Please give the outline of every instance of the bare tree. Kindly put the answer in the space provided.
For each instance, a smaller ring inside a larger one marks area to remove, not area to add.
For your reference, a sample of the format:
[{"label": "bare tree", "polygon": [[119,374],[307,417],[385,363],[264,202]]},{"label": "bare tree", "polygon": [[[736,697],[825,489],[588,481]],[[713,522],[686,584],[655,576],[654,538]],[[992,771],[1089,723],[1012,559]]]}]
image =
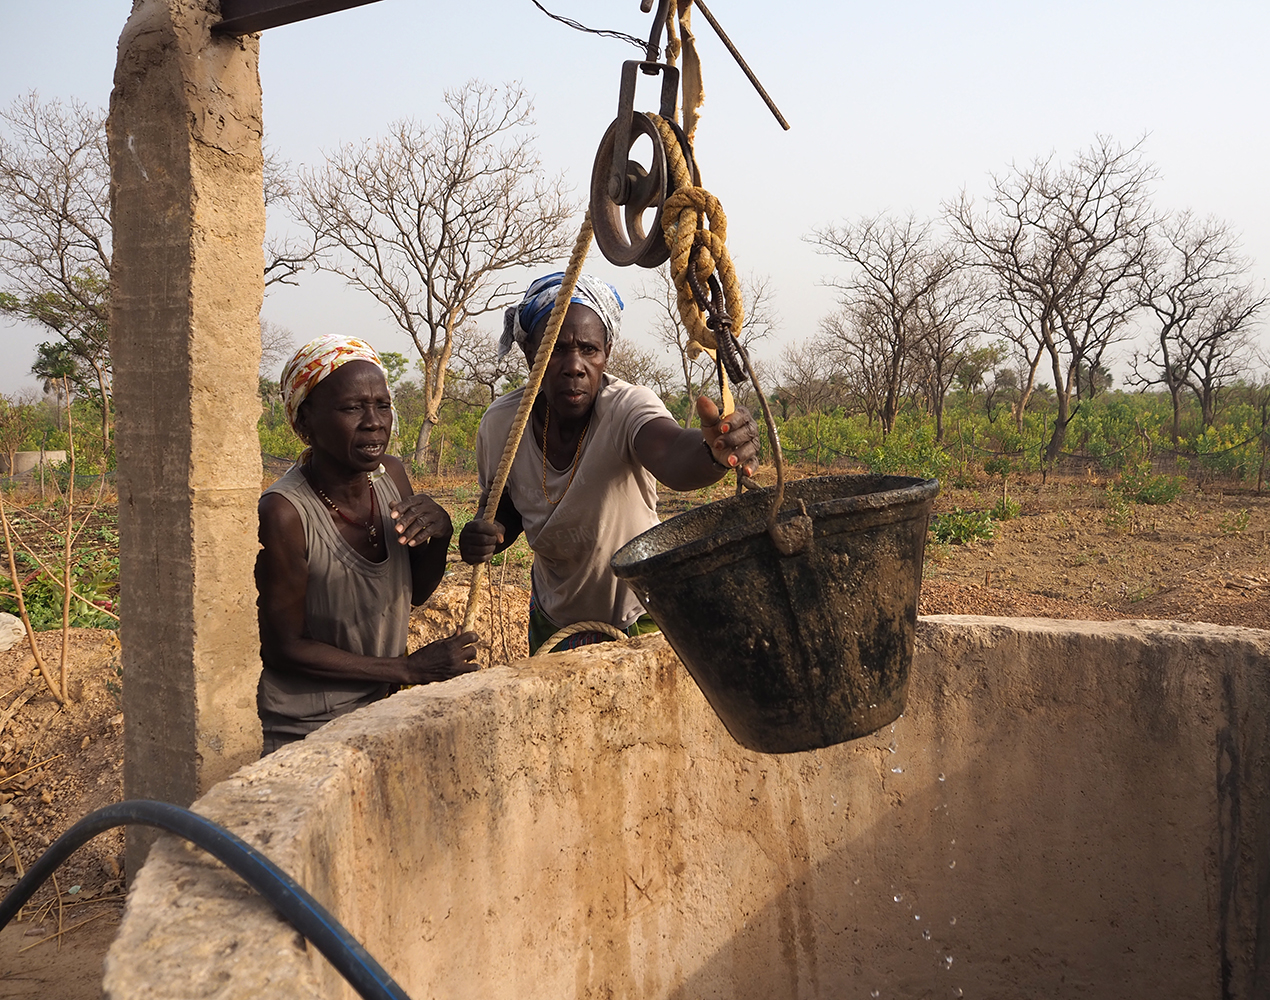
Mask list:
[{"label": "bare tree", "polygon": [[749,409],[757,415],[759,404],[757,394],[760,388],[769,393],[775,388],[776,376],[762,360],[754,356],[754,346],[779,332],[781,324],[775,303],[775,295],[770,276],[751,273],[740,280],[744,309],[744,325],[740,341],[749,354],[759,385],[755,385],[752,379],[731,387],[736,403]]},{"label": "bare tree", "polygon": [[[1002,357],[997,360],[988,411],[990,419],[995,422],[991,402],[1001,397],[1010,401],[1010,413],[1018,432],[1022,433],[1025,414],[1037,385],[1038,372],[1046,357],[1045,345],[1021,336],[1014,319],[1014,310],[1000,294],[995,282],[988,271],[991,289],[989,301],[985,305],[985,325],[989,333],[997,338],[1002,351]],[[1008,362],[1007,366],[1001,368],[1002,362]]]},{"label": "bare tree", "polygon": [[806,415],[831,409],[840,402],[841,389],[835,380],[835,372],[830,356],[815,338],[800,343],[787,345],[782,352],[779,385],[774,394],[785,419],[792,415]]},{"label": "bare tree", "polygon": [[291,330],[274,322],[260,319],[261,346],[260,377],[276,381],[283,366],[295,349],[294,336]]},{"label": "bare tree", "polygon": [[888,393],[889,377],[892,371],[886,351],[885,323],[864,307],[843,307],[823,319],[815,344],[831,367],[833,381],[840,389],[839,403],[852,413],[864,413],[871,427],[875,420],[880,420]]},{"label": "bare tree", "polygon": [[981,311],[985,297],[984,285],[963,268],[956,268],[919,299],[916,317],[919,336],[915,346],[917,380],[924,390],[929,408],[936,420],[936,441],[944,440],[944,406],[948,394],[964,367],[973,363],[982,327]]},{"label": "bare tree", "polygon": [[649,350],[636,346],[627,339],[619,339],[610,353],[606,368],[607,372],[629,383],[651,387],[662,397],[671,395],[674,373]]},{"label": "bare tree", "polygon": [[[520,350],[514,350],[499,358],[496,338],[478,330],[474,323],[467,323],[455,330],[450,363],[450,380],[459,384],[463,391],[455,393],[447,389],[446,399],[468,406],[486,407],[497,398],[501,386],[520,371],[524,360]],[[471,389],[479,389],[480,393],[474,398]]]},{"label": "bare tree", "polygon": [[294,351],[294,336],[289,329],[273,322],[260,319],[261,357],[258,371],[259,393],[262,406],[268,408],[270,419],[274,418],[281,403],[280,378],[282,367]]},{"label": "bare tree", "polygon": [[[902,400],[907,391],[915,346],[923,335],[919,314],[922,302],[958,268],[956,256],[934,240],[930,222],[919,222],[911,214],[903,219],[882,215],[861,218],[857,223],[828,226],[813,232],[810,241],[825,255],[836,257],[850,266],[848,278],[828,282],[840,291],[840,303],[851,320],[841,329],[848,338],[872,337],[875,341],[868,347],[869,363],[882,365],[875,375],[881,382],[882,396],[878,413],[884,434],[892,431]],[[846,353],[863,362],[861,344],[846,345]]]},{"label": "bare tree", "polygon": [[1096,372],[1108,348],[1123,337],[1126,322],[1138,304],[1137,287],[1148,259],[1151,218],[1148,186],[1155,176],[1153,168],[1142,159],[1138,145],[1125,149],[1102,136],[1068,165],[1055,164],[1052,156],[994,178],[987,214],[978,212],[966,194],[948,208],[949,220],[977,263],[995,279],[997,299],[1006,307],[1010,321],[1008,332],[1029,361],[1030,373],[1017,411],[1023,412],[1040,363],[1047,362],[1054,379],[1057,414],[1044,457],[1051,463],[1061,450],[1081,391],[1081,371]]},{"label": "bare tree", "polygon": [[[266,289],[275,284],[297,285],[296,277],[314,259],[315,249],[311,244],[291,236],[268,235],[265,240],[264,249],[265,264],[264,275]],[[290,164],[274,151],[266,149],[263,158],[263,198],[267,214],[272,207],[289,201],[295,194],[295,186]]]},{"label": "bare tree", "polygon": [[[842,402],[841,390],[836,378],[835,367],[830,356],[815,337],[798,344],[787,345],[782,353],[779,385],[773,394],[774,400],[780,407],[782,419],[801,417],[806,418],[799,431],[808,430],[812,436],[809,448],[798,449],[793,440],[800,435],[790,433],[790,440],[784,442],[785,454],[790,455],[811,450],[817,473],[821,468],[825,443],[822,425],[823,417]],[[793,430],[787,426],[786,432]]]},{"label": "bare tree", "polygon": [[573,208],[561,178],[544,178],[530,133],[532,103],[519,87],[497,88],[475,81],[444,95],[448,112],[429,128],[409,119],[396,123],[385,139],[341,147],[318,170],[302,171],[292,205],[298,217],[313,231],[319,266],[338,274],[379,301],[412,340],[423,362],[425,415],[414,449],[414,460],[424,461],[431,432],[438,421],[455,331],[469,321],[500,306],[511,288],[503,276],[507,270],[554,260],[571,245]]},{"label": "bare tree", "polygon": [[109,212],[109,171],[105,140],[105,113],[76,101],[66,105],[56,100],[45,103],[32,91],[0,112],[7,134],[0,138],[0,312],[52,330],[58,339],[42,346],[46,370],[56,360],[59,377],[66,376],[100,400],[101,434],[104,451],[109,451],[111,375],[108,335],[111,235]]},{"label": "bare tree", "polygon": [[741,338],[741,342],[747,349],[759,342],[767,339],[780,330],[780,319],[775,307],[775,296],[770,276],[751,273],[740,280],[744,309],[745,320]]},{"label": "bare tree", "polygon": [[1155,315],[1156,328],[1151,349],[1134,355],[1130,383],[1144,386],[1164,384],[1172,401],[1172,437],[1175,445],[1180,435],[1181,397],[1188,389],[1199,402],[1204,428],[1214,423],[1217,391],[1244,371],[1250,347],[1250,326],[1267,302],[1266,294],[1258,292],[1249,276],[1250,262],[1240,249],[1238,238],[1228,223],[1212,218],[1198,219],[1188,210],[1163,222],[1154,242],[1153,265],[1144,273],[1140,288],[1140,302]]},{"label": "bare tree", "polygon": [[[97,400],[101,409],[101,436],[104,452],[110,444],[112,372],[108,328],[112,245],[109,194],[109,168],[105,137],[105,113],[78,102],[42,101],[32,92],[0,112],[7,134],[0,137],[0,312],[55,331],[58,339],[39,345],[33,372],[60,393],[65,378],[80,395]],[[265,284],[289,281],[312,253],[290,241],[271,241],[266,248]],[[264,197],[267,205],[285,196],[289,190],[286,164],[271,154],[265,161]]]},{"label": "bare tree", "polygon": [[[678,359],[681,371],[683,391],[688,400],[695,399],[702,386],[713,377],[713,363],[707,354],[699,353],[694,357],[689,354],[690,335],[679,314],[676,293],[667,265],[663,264],[648,281],[641,284],[637,291],[639,297],[655,304],[656,308],[653,333],[657,341]],[[695,410],[689,406],[684,423],[690,427]]]}]

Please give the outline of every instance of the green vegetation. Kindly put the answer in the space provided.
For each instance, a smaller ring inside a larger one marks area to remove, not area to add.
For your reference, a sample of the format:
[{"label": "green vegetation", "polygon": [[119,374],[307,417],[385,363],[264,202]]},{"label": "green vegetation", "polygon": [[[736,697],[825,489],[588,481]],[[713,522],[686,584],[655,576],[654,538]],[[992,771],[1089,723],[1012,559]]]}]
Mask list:
[{"label": "green vegetation", "polygon": [[1001,497],[989,512],[993,520],[1002,521],[1011,520],[1020,516],[1021,512],[1021,503],[1007,497]]},{"label": "green vegetation", "polygon": [[965,544],[978,540],[990,540],[995,532],[991,515],[987,512],[955,508],[953,511],[932,516],[930,531],[936,542],[951,544]]},{"label": "green vegetation", "polygon": [[[14,558],[28,615],[35,631],[59,630],[62,626],[63,600],[60,566],[65,538],[60,532],[60,523],[65,517],[63,500],[57,500],[46,507],[35,501],[20,508],[6,498],[12,532],[21,543],[31,545],[35,554],[15,546]],[[93,517],[93,526],[72,534],[70,627],[118,628],[118,620],[107,612],[118,615],[117,600],[119,573],[118,539],[113,508],[97,510]],[[17,616],[19,611],[13,582],[5,562],[0,568],[0,610]],[[42,567],[36,556],[58,572],[52,574]],[[76,517],[86,516],[77,503]]]},{"label": "green vegetation", "polygon": [[1146,505],[1162,505],[1172,502],[1181,494],[1186,485],[1186,476],[1172,476],[1152,474],[1149,462],[1144,461],[1125,470],[1121,476],[1120,489],[1129,501]]},{"label": "green vegetation", "polygon": [[[1033,393],[1020,420],[1014,420],[985,391],[953,390],[944,405],[942,440],[922,398],[905,399],[891,431],[885,434],[879,421],[842,405],[806,413],[774,414],[787,460],[820,473],[862,471],[936,478],[947,484],[972,489],[989,477],[1000,484],[997,519],[1018,515],[1007,494],[1010,480],[1021,475],[1047,475],[1055,471],[1119,478],[1121,489],[1130,503],[1156,505],[1172,502],[1192,484],[1201,488],[1215,484],[1265,489],[1270,465],[1270,385],[1238,383],[1223,393],[1213,425],[1203,429],[1198,405],[1181,408],[1181,432],[1175,444],[1171,438],[1171,403],[1166,393],[1108,391],[1081,403],[1068,425],[1066,450],[1052,463],[1043,458],[1053,418],[1053,401],[1041,390]],[[480,418],[491,397],[489,387],[464,380],[462,371],[450,371],[448,393],[431,436],[426,460],[411,469],[416,475],[469,476],[476,470],[475,437]],[[65,416],[52,397],[25,399],[0,399],[0,463],[6,466],[14,451],[66,448]],[[275,383],[261,380],[259,430],[261,453],[288,461],[298,457],[304,446],[288,426]],[[409,462],[425,411],[424,397],[414,380],[400,378],[394,395],[401,426],[393,450]],[[77,475],[80,486],[114,470],[114,449],[103,452],[101,435],[77,435]],[[75,426],[96,426],[102,415],[95,400],[76,397],[71,406]],[[47,472],[46,493],[65,491],[68,470],[54,467]],[[764,455],[772,454],[762,428]],[[495,388],[502,393],[510,383],[505,381]]]},{"label": "green vegetation", "polygon": [[1251,520],[1251,514],[1248,509],[1244,508],[1233,514],[1222,518],[1219,526],[1224,535],[1241,534],[1246,530]]},{"label": "green vegetation", "polygon": [[1133,505],[1122,489],[1113,485],[1107,488],[1104,498],[1106,512],[1105,519],[1107,526],[1115,530],[1128,532],[1134,529],[1136,522],[1136,518]]}]

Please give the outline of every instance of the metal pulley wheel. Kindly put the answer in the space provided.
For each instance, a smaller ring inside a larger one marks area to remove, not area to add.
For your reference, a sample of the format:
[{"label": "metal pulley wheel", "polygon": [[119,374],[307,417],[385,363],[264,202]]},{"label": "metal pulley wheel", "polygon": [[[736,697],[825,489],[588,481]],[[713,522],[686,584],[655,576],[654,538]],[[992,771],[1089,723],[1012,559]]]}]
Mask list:
[{"label": "metal pulley wheel", "polygon": [[[662,231],[662,212],[673,185],[665,148],[658,130],[644,113],[632,112],[626,130],[625,149],[617,149],[618,134],[623,131],[621,118],[615,119],[602,139],[595,158],[590,187],[590,208],[596,243],[607,260],[618,266],[637,265],[655,269],[671,255]],[[700,183],[699,174],[686,137],[678,126],[672,122],[695,185]],[[641,136],[646,136],[652,145],[648,165],[631,158],[631,152]]]}]

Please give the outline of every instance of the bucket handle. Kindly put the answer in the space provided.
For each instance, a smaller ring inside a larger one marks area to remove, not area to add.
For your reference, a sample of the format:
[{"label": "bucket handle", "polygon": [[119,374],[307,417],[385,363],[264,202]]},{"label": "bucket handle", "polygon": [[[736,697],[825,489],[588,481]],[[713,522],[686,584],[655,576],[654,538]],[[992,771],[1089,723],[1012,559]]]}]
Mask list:
[{"label": "bucket handle", "polygon": [[778,551],[786,557],[802,552],[810,546],[813,532],[812,520],[807,514],[805,502],[801,498],[797,501],[802,512],[781,523],[777,523],[776,518],[779,511],[778,505],[773,507],[767,528],[768,534]]},{"label": "bucket handle", "polygon": [[[783,503],[785,483],[783,453],[770,408],[746,349],[742,342],[734,339],[732,345],[741,357],[760,404],[772,446],[777,478],[773,501],[767,521],[767,532],[777,550],[784,556],[790,556],[805,550],[812,541],[813,525],[803,500],[798,500],[801,512],[780,524],[777,520]],[[738,466],[737,473],[737,492],[740,493],[743,485],[754,488],[758,485],[744,475]],[[721,370],[720,383],[724,382]]]}]

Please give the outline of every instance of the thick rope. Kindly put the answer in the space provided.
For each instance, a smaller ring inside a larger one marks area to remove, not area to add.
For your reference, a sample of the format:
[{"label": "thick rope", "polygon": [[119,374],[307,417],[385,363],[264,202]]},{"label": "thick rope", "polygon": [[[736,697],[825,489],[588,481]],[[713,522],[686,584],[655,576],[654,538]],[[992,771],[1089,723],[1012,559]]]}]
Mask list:
[{"label": "thick rope", "polygon": [[[545,370],[550,359],[593,237],[591,217],[588,209],[584,218],[542,339],[493,482],[486,500],[483,519],[488,522],[493,521],[533,406],[545,376]],[[474,565],[462,631],[472,631],[478,613],[482,584],[486,571],[487,563]]]},{"label": "thick rope", "polygon": [[[716,269],[726,298],[732,333],[762,409],[774,455],[777,479],[767,527],[780,548],[785,546],[776,538],[780,531],[776,522],[784,497],[784,464],[779,439],[767,401],[750,360],[739,339],[744,317],[741,288],[726,245],[727,218],[717,198],[703,188],[693,185],[690,170],[674,131],[662,117],[649,114],[663,141],[674,190],[665,202],[662,219],[663,231],[671,251],[670,266],[677,293],[680,314],[693,341],[705,349],[718,350],[716,334],[709,328],[688,281],[690,255],[695,241],[702,246],[697,263],[697,276],[701,285]],[[724,414],[733,410],[731,396],[723,369],[718,367]],[[704,229],[704,221],[709,221],[710,229]]]},{"label": "thick rope", "polygon": [[741,288],[726,245],[727,219],[719,200],[705,189],[693,184],[691,172],[673,128],[657,114],[647,114],[661,136],[671,174],[673,192],[665,201],[662,217],[663,232],[671,252],[670,263],[671,276],[676,288],[679,311],[689,335],[699,344],[712,350],[718,349],[715,334],[707,325],[705,315],[697,304],[688,280],[689,259],[695,242],[702,247],[697,259],[697,276],[703,285],[713,271],[717,271],[727,303],[733,336],[739,339],[744,320],[744,312]]},{"label": "thick rope", "polygon": [[558,643],[571,636],[583,632],[597,632],[618,640],[629,638],[626,633],[606,622],[594,621],[584,621],[567,626],[559,630],[546,640],[532,656],[541,656],[551,652]]}]

